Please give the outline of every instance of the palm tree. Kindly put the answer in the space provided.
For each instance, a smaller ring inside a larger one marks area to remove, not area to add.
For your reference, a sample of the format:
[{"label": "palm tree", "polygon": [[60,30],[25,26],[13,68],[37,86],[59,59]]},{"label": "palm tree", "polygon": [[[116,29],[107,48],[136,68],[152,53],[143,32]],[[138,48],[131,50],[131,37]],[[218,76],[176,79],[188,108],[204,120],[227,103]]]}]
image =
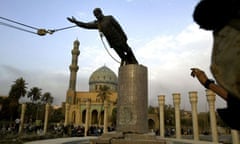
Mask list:
[{"label": "palm tree", "polygon": [[27,92],[26,88],[27,90],[26,84],[27,86],[27,84],[23,78],[21,77],[20,79],[19,77],[11,87],[9,94],[9,98],[13,99],[18,101],[20,98],[25,96]]},{"label": "palm tree", "polygon": [[104,100],[108,99],[109,95],[111,94],[110,89],[108,86],[104,85],[103,86],[99,88],[99,91],[97,97],[102,101],[100,102],[104,102]]},{"label": "palm tree", "polygon": [[168,104],[169,105],[165,105],[164,110],[165,124],[168,126],[173,126],[174,122],[175,124],[175,118],[174,120],[175,114],[174,115],[175,112],[174,107],[172,105]]},{"label": "palm tree", "polygon": [[98,98],[101,100],[102,104],[99,116],[98,120],[99,118],[99,124],[100,126],[101,117],[101,113],[103,109],[104,101],[108,99],[111,94],[110,89],[108,86],[104,85],[100,87],[99,90],[97,97]]},{"label": "palm tree", "polygon": [[38,100],[40,100],[42,95],[41,92],[42,89],[41,89],[37,87],[33,87],[33,89],[32,87],[28,93],[27,97],[31,99],[29,100],[33,101],[31,102],[37,104],[37,107],[36,120],[38,120],[38,114],[40,101]]},{"label": "palm tree", "polygon": [[43,90],[37,87],[33,87],[33,89],[32,87],[28,93],[27,97],[31,99],[30,100],[33,102],[31,103],[36,103],[39,99],[40,101],[41,95],[42,97],[41,90]]},{"label": "palm tree", "polygon": [[27,92],[27,88],[26,86],[27,84],[23,78],[21,77],[22,78],[18,78],[11,87],[11,88],[9,92],[10,107],[11,119],[12,121],[13,117],[13,114],[17,114],[17,110],[18,110],[17,108],[19,104],[19,100],[20,98],[25,96]]},{"label": "palm tree", "polygon": [[53,103],[53,97],[52,97],[50,92],[47,92],[42,95],[41,100],[43,103],[44,104],[48,104],[46,103],[51,104]]}]

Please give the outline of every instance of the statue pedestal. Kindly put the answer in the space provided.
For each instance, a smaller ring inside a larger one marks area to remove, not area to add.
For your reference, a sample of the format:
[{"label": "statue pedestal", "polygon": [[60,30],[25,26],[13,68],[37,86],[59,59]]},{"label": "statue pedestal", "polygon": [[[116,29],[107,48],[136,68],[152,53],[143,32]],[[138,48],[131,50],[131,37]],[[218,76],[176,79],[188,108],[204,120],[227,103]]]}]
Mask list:
[{"label": "statue pedestal", "polygon": [[102,136],[97,139],[91,140],[91,144],[166,144],[166,141],[160,138],[157,138],[154,133],[140,134],[136,134],[130,133],[124,134],[120,132],[112,132],[104,134]]},{"label": "statue pedestal", "polygon": [[148,89],[147,68],[141,65],[130,64],[128,65],[122,66],[119,68],[118,83],[118,92],[117,113],[117,132],[122,132],[143,133],[147,133],[148,131],[148,118],[147,120],[148,112]]},{"label": "statue pedestal", "polygon": [[119,68],[118,83],[118,91],[117,114],[117,128],[116,126],[117,131],[113,132],[105,133],[97,139],[91,141],[91,144],[165,144],[165,141],[156,137],[155,133],[148,133],[148,78],[147,69],[145,66],[133,64],[122,66]]}]

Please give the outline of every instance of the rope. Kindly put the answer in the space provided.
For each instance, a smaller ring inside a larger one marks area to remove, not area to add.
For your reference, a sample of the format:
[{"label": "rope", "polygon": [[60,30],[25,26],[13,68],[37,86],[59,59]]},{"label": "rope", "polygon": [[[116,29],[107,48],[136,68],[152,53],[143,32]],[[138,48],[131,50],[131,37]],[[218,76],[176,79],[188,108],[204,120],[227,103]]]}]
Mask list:
[{"label": "rope", "polygon": [[23,31],[35,34],[38,34],[32,31],[28,30],[15,26],[2,22],[0,22],[0,24],[5,26],[17,29]]},{"label": "rope", "polygon": [[0,17],[0,19],[6,20],[7,21],[12,22],[16,24],[17,24],[30,28],[37,30],[38,30],[38,28],[27,25],[19,22],[17,22],[13,20],[8,19],[3,17]]},{"label": "rope", "polygon": [[78,25],[70,26],[66,27],[57,29],[51,30],[42,29],[30,26],[16,21],[12,20],[2,17],[0,17],[0,19],[10,22],[26,27],[36,30],[38,31],[36,32],[35,32],[22,28],[9,24],[2,22],[0,22],[0,24],[6,26],[17,29],[23,31],[35,34],[42,36],[46,35],[47,33],[49,34],[53,34],[55,32],[63,30],[72,28],[77,26]]},{"label": "rope", "polygon": [[[28,32],[34,34],[36,34],[42,36],[46,35],[47,33],[52,34],[55,32],[63,30],[72,28],[77,27],[77,25],[65,27],[63,28],[55,29],[51,30],[41,29],[27,25],[16,21],[12,20],[2,17],[0,17],[0,19],[8,21],[19,25],[27,27],[33,29],[37,30],[37,32],[32,32],[34,31],[27,30],[23,28],[18,27],[10,24],[5,23],[0,21],[0,24],[5,26],[17,29],[23,31]],[[101,33],[99,33],[101,38],[102,44],[103,42],[104,47],[109,55],[110,55],[112,59],[116,61],[117,63],[121,63],[118,60],[113,57],[107,48],[107,46],[106,46],[102,37],[103,37],[103,34]]]},{"label": "rope", "polygon": [[120,63],[118,60],[113,57],[107,48],[106,44],[104,42],[103,38],[103,34],[102,33],[98,33],[100,34],[100,37],[104,47],[109,55],[110,55],[112,59],[116,61],[118,63]]},{"label": "rope", "polygon": [[54,31],[54,32],[63,30],[73,28],[78,26],[76,25],[72,26],[56,29],[54,30],[50,30],[50,31]]}]

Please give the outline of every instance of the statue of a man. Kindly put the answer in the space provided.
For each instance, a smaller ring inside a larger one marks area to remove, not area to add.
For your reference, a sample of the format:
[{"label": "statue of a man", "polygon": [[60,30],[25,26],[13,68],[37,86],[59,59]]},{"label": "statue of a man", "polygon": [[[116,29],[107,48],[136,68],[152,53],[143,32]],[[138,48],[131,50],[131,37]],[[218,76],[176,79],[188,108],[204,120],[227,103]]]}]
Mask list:
[{"label": "statue of a man", "polygon": [[138,64],[138,62],[135,57],[131,49],[127,43],[127,37],[123,30],[119,24],[114,17],[110,15],[106,16],[103,14],[101,9],[99,8],[95,8],[93,11],[93,13],[96,18],[96,20],[92,22],[87,22],[87,23],[79,21],[77,21],[74,17],[70,18],[68,17],[67,19],[71,22],[76,24],[77,26],[88,29],[97,29],[104,34],[110,46],[110,47],[114,49],[121,59],[121,65],[128,64]]}]

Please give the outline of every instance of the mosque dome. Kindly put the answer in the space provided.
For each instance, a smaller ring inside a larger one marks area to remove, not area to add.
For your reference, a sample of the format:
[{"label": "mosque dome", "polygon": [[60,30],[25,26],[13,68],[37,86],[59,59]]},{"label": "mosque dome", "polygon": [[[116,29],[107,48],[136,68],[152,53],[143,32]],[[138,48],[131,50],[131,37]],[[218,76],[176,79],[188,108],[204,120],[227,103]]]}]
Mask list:
[{"label": "mosque dome", "polygon": [[118,79],[115,73],[110,69],[104,65],[105,66],[103,66],[99,68],[95,71],[94,71],[90,77],[89,82],[89,90],[90,92],[94,92],[98,91],[100,87],[104,86],[104,85],[109,87],[111,91],[115,91],[115,92],[117,91],[117,87]]}]

